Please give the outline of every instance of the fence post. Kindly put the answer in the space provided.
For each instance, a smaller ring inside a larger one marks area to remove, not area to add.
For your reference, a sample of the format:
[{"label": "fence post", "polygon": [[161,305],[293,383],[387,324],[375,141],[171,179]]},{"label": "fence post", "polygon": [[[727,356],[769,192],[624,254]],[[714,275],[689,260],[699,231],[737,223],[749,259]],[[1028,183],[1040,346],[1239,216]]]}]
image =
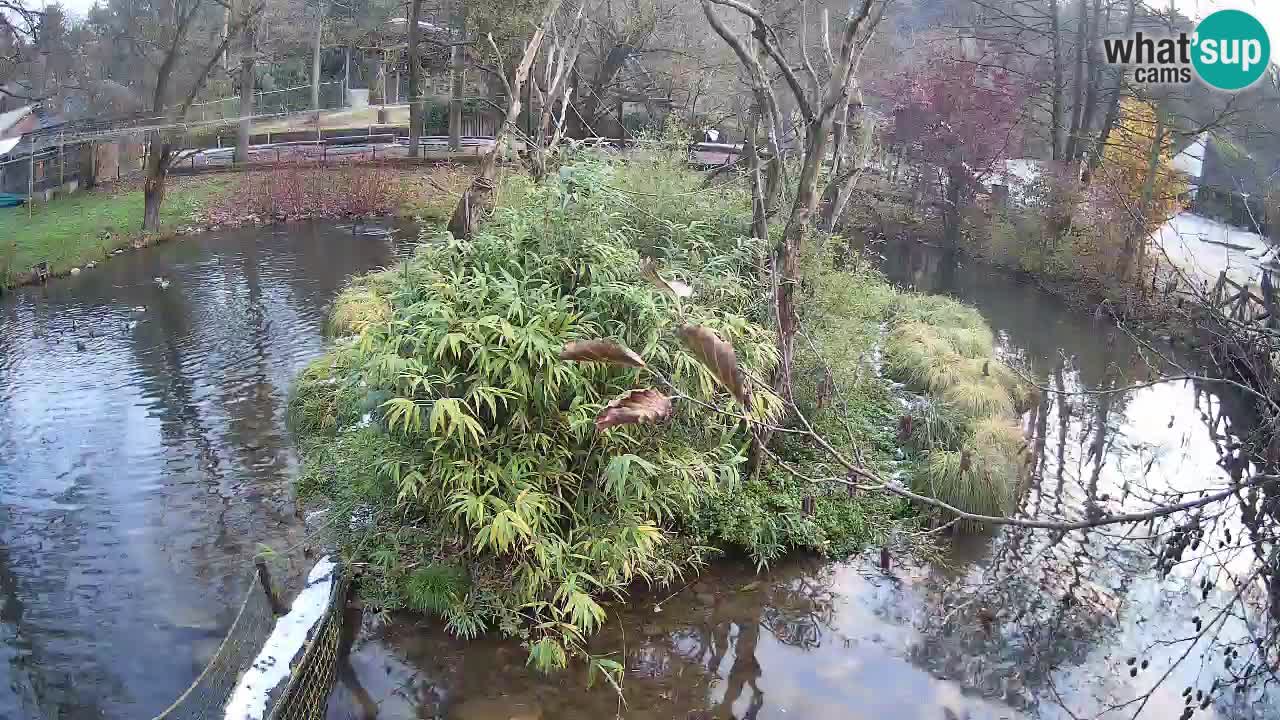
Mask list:
[{"label": "fence post", "polygon": [[30,221],[32,214],[32,209],[34,190],[35,147],[34,137],[31,142],[29,164],[28,201],[27,199],[28,218]]},{"label": "fence post", "polygon": [[267,595],[273,614],[279,616],[288,613],[283,603],[275,591],[264,559],[259,558],[255,560],[258,579],[264,591]]}]

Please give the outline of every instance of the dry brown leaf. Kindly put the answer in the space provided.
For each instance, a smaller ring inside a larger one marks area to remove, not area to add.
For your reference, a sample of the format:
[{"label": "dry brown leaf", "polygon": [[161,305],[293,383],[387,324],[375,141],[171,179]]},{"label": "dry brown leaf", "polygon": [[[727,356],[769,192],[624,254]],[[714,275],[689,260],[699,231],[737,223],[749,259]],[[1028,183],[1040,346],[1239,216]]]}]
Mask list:
[{"label": "dry brown leaf", "polygon": [[645,367],[645,362],[641,357],[621,344],[606,340],[587,340],[569,342],[564,347],[559,356],[562,360],[582,362],[599,362],[634,367]]},{"label": "dry brown leaf", "polygon": [[750,395],[743,375],[737,361],[736,354],[731,344],[720,339],[714,331],[704,326],[687,325],[681,328],[678,333],[681,340],[690,351],[734,397],[744,409],[750,410]]},{"label": "dry brown leaf", "polygon": [[666,419],[672,411],[672,400],[653,388],[633,390],[609,403],[600,413],[595,420],[596,430],[602,430],[621,425],[648,423],[653,424]]},{"label": "dry brown leaf", "polygon": [[674,297],[682,299],[688,298],[693,295],[692,287],[678,280],[665,280],[657,271],[656,262],[652,259],[645,259],[641,264],[641,274],[652,284],[660,290]]}]

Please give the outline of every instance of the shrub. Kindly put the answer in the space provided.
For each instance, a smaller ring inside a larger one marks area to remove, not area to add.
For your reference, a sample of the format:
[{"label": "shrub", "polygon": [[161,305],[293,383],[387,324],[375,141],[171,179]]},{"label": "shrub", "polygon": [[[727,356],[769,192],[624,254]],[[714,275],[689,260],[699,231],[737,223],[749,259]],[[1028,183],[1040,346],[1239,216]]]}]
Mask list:
[{"label": "shrub", "polygon": [[216,219],[241,218],[247,215],[285,220],[312,218],[338,218],[389,215],[398,212],[406,198],[405,188],[397,174],[388,168],[351,166],[328,168],[299,165],[292,165],[246,175],[237,188],[226,196],[219,207],[210,214]]},{"label": "shrub", "polygon": [[377,529],[345,544],[371,566],[364,590],[382,607],[409,607],[442,615],[454,632],[468,637],[491,627],[525,639],[533,663],[544,668],[560,665],[604,619],[603,601],[620,596],[632,582],[666,583],[702,561],[709,549],[680,535],[719,492],[737,485],[747,439],[733,419],[681,404],[665,427],[627,426],[598,432],[592,422],[605,404],[636,385],[638,370],[559,360],[560,349],[569,341],[607,337],[628,346],[695,398],[718,405],[729,402],[707,370],[674,339],[674,330],[685,321],[708,326],[733,343],[747,372],[766,376],[775,361],[772,334],[751,319],[760,298],[752,276],[734,272],[761,249],[751,241],[711,235],[691,222],[665,237],[663,257],[705,257],[700,266],[666,263],[662,272],[697,287],[698,304],[682,304],[658,292],[641,277],[635,216],[612,165],[588,157],[542,186],[514,177],[503,189],[504,204],[471,240],[437,237],[400,268],[372,276],[351,289],[338,304],[343,330],[359,331],[358,342],[340,346],[305,372],[292,404],[307,459],[307,487],[348,512],[344,527],[362,503],[375,509]]},{"label": "shrub", "polygon": [[[803,285],[810,292],[802,306],[804,334],[798,345],[792,380],[795,404],[815,428],[845,456],[860,456],[868,465],[886,474],[892,471],[891,460],[896,447],[895,430],[901,405],[876,367],[881,324],[889,317],[897,293],[879,273],[864,267],[847,272],[834,270],[834,254],[841,244],[816,235],[803,269]],[[835,483],[815,484],[801,480],[772,463],[760,476],[709,498],[695,525],[705,542],[724,542],[746,549],[759,567],[769,563],[788,550],[799,548],[830,556],[844,556],[885,538],[892,527],[910,523],[910,505],[895,496],[879,493],[850,495],[846,486]],[[775,452],[789,465],[808,477],[842,477],[845,472],[827,453],[799,440],[793,434],[775,436]],[[807,498],[810,512],[804,512]]]}]

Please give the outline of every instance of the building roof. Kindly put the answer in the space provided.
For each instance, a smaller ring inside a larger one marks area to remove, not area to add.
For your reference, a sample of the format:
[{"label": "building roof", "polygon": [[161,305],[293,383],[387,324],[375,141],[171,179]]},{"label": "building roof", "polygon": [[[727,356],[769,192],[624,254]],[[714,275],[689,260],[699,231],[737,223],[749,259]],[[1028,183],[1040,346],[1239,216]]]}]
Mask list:
[{"label": "building roof", "polygon": [[21,136],[9,138],[0,139],[0,158],[6,155],[16,147],[21,140]]},{"label": "building roof", "polygon": [[1280,150],[1265,142],[1252,142],[1248,147],[1239,139],[1223,133],[1213,133],[1209,137],[1204,158],[1203,169],[1200,185],[1236,193],[1262,194],[1280,173]]},{"label": "building roof", "polygon": [[18,123],[21,120],[34,111],[35,105],[28,105],[21,108],[0,114],[0,135]]},{"label": "building roof", "polygon": [[1208,142],[1209,134],[1206,130],[1200,134],[1185,148],[1174,157],[1171,163],[1172,168],[1185,173],[1198,182],[1203,174],[1203,168]]}]

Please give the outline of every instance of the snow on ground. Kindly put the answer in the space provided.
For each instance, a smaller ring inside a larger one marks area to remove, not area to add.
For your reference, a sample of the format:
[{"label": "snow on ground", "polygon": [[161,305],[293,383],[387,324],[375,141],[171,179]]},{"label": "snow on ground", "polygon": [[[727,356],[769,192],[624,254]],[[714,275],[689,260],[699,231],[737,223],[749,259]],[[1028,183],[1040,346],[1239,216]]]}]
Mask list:
[{"label": "snow on ground", "polygon": [[1183,212],[1176,215],[1150,235],[1157,248],[1162,248],[1164,255],[1188,275],[1188,279],[1212,286],[1224,269],[1232,280],[1242,283],[1254,281],[1260,276],[1262,266],[1275,260],[1276,252],[1262,236],[1188,212]]},{"label": "snow on ground", "polygon": [[337,565],[328,555],[320,559],[308,575],[306,586],[294,601],[288,614],[280,618],[257,657],[236,686],[225,708],[225,720],[261,720],[265,717],[271,693],[290,676],[292,661],[301,653],[312,630],[324,615],[329,603],[336,574]]}]

